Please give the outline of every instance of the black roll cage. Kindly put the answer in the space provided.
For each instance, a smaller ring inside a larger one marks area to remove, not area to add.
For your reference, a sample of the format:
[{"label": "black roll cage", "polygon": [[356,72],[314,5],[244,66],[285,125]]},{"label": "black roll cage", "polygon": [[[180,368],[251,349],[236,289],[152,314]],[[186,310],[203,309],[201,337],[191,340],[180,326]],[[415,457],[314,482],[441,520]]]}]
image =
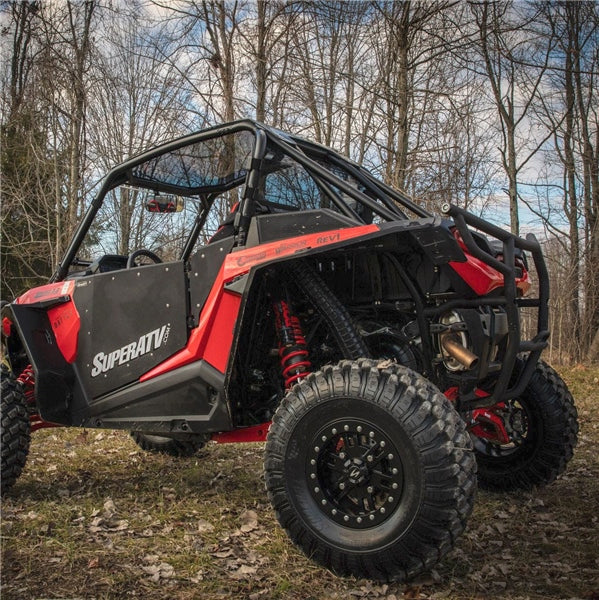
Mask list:
[{"label": "black roll cage", "polygon": [[[332,190],[331,185],[367,207],[384,220],[389,221],[408,218],[398,205],[422,218],[434,216],[410,200],[406,195],[383,184],[362,168],[330,149],[295,136],[288,135],[251,120],[241,120],[206,129],[166,143],[132,158],[112,169],[103,180],[100,188],[83,217],[50,281],[54,282],[63,280],[109,191],[121,185],[126,184],[161,192],[190,196],[199,196],[202,207],[184,248],[183,259],[190,252],[205,221],[205,215],[213,200],[220,194],[245,183],[242,201],[235,224],[238,236],[236,246],[244,246],[248,224],[254,212],[255,192],[259,182],[262,164],[268,145],[274,146],[303,166],[327,195],[343,215],[360,221],[360,217]],[[134,175],[134,169],[140,165],[160,156],[200,142],[236,133],[243,131],[253,133],[255,137],[251,166],[247,173],[215,186],[187,187],[161,182],[149,182]],[[358,180],[371,195],[362,192],[336,176],[317,162],[317,158],[326,159]]]}]

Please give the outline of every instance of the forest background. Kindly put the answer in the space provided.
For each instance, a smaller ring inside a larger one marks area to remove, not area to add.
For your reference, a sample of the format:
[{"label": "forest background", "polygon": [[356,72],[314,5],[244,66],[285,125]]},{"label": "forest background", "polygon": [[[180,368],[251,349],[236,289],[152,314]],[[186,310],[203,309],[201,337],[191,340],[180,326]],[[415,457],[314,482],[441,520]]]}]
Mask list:
[{"label": "forest background", "polygon": [[[368,167],[389,184],[406,190],[417,202],[436,212],[448,200],[519,233],[534,232],[543,242],[551,277],[551,345],[546,355],[554,363],[599,361],[599,4],[592,2],[426,2],[259,0],[250,1],[162,0],[14,1],[0,3],[1,95],[1,295],[9,300],[31,286],[45,282],[54,269],[101,176],[119,162],[168,139],[224,121],[249,117],[328,145]],[[123,255],[134,249],[141,224],[126,201],[113,213]]]}]

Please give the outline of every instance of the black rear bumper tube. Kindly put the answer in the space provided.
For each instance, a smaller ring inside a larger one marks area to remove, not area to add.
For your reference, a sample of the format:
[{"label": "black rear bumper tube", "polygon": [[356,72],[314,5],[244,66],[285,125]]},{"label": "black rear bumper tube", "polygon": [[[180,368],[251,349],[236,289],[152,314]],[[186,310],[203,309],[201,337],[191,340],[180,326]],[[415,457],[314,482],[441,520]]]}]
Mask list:
[{"label": "black rear bumper tube", "polygon": [[[442,207],[444,214],[452,218],[470,254],[499,272],[503,275],[503,297],[495,297],[493,304],[504,306],[508,321],[508,339],[502,367],[491,396],[483,399],[468,399],[462,404],[461,409],[471,409],[515,398],[522,394],[528,383],[543,350],[547,346],[549,337],[548,320],[549,281],[548,273],[539,243],[534,235],[528,234],[526,240],[502,229],[454,205],[447,204]],[[515,247],[531,253],[539,283],[539,298],[520,300],[517,296],[515,261]],[[519,310],[520,306],[529,306],[538,307],[537,334],[530,340],[521,340]],[[501,241],[503,245],[503,262],[481,248],[475,241],[470,231],[469,226]],[[512,376],[517,356],[521,353],[528,353],[524,367],[516,381]]]}]

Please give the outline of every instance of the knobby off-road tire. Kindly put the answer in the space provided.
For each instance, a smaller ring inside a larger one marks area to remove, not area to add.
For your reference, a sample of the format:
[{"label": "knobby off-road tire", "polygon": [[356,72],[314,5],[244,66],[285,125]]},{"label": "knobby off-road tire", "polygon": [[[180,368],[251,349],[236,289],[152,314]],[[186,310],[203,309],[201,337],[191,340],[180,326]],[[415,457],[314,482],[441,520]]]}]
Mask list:
[{"label": "knobby off-road tire", "polygon": [[0,434],[1,456],[0,490],[2,495],[10,489],[20,475],[26,463],[30,442],[30,426],[28,413],[25,405],[24,394],[14,375],[6,365],[2,364],[0,373],[1,383],[0,415],[1,429]]},{"label": "knobby off-road tire", "polygon": [[378,366],[375,360],[361,359],[357,361],[344,361],[311,374],[289,391],[274,416],[265,451],[265,475],[268,494],[279,521],[296,545],[312,559],[338,574],[388,581],[406,580],[431,567],[448,552],[464,529],[474,501],[476,486],[476,466],[469,437],[461,419],[438,389],[420,375],[401,365]]},{"label": "knobby off-road tire", "polygon": [[[514,443],[506,445],[499,445],[473,436],[473,443],[477,460],[479,485],[483,488],[496,491],[525,490],[551,483],[564,471],[576,445],[578,429],[577,414],[573,398],[565,383],[557,373],[541,360],[537,365],[532,377],[523,394],[513,402],[522,433]],[[517,365],[518,370],[522,368],[524,362],[520,361]]]},{"label": "knobby off-road tire", "polygon": [[354,326],[350,315],[346,308],[313,269],[309,264],[302,260],[294,264],[290,274],[295,282],[317,309],[319,314],[323,316],[333,336],[336,340],[344,358],[353,359],[371,356],[368,348]]},{"label": "knobby off-road tire", "polygon": [[156,453],[166,454],[175,457],[190,457],[194,455],[205,445],[203,441],[180,440],[162,436],[154,435],[136,431],[132,431],[131,435],[133,439],[143,450]]}]

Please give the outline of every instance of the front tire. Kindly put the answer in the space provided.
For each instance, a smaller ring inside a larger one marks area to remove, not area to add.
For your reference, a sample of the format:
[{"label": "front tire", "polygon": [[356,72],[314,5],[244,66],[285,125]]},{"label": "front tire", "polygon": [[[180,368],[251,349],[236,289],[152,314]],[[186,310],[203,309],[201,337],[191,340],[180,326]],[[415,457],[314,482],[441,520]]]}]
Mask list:
[{"label": "front tire", "polygon": [[151,452],[164,454],[175,457],[190,457],[194,455],[205,445],[203,441],[187,440],[180,440],[158,435],[149,434],[137,431],[132,431],[131,436],[140,448],[146,451]]},{"label": "front tire", "polygon": [[476,486],[476,466],[468,434],[459,416],[440,392],[423,377],[405,367],[394,364],[379,368],[374,360],[362,359],[356,362],[345,361],[310,375],[288,393],[274,416],[265,451],[265,470],[267,490],[278,519],[293,540],[309,557],[338,574],[389,581],[403,581],[429,569],[449,551],[463,530],[473,506]]},{"label": "front tire", "polygon": [[0,433],[1,455],[0,489],[2,496],[10,489],[20,475],[26,463],[30,442],[30,424],[23,392],[13,373],[6,365],[2,364],[0,373],[1,381],[0,415],[1,429]]},{"label": "front tire", "polygon": [[[551,483],[564,471],[576,445],[578,429],[577,414],[573,398],[564,381],[550,366],[540,360],[526,389],[520,397],[508,403],[505,421],[510,422],[513,442],[502,445],[473,436],[473,443],[477,460],[479,484],[482,488],[497,491],[526,490]],[[516,369],[522,369],[523,363],[519,362]]]}]

